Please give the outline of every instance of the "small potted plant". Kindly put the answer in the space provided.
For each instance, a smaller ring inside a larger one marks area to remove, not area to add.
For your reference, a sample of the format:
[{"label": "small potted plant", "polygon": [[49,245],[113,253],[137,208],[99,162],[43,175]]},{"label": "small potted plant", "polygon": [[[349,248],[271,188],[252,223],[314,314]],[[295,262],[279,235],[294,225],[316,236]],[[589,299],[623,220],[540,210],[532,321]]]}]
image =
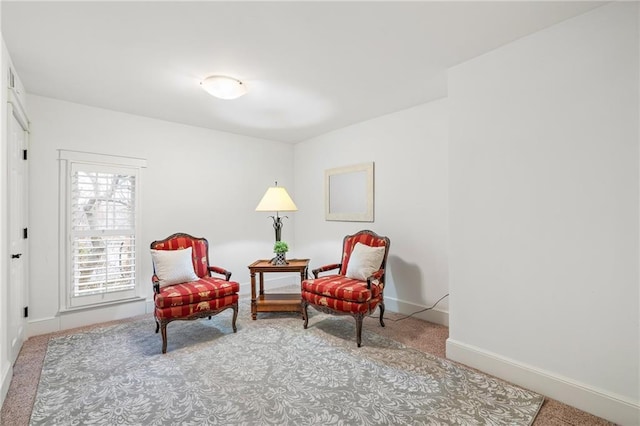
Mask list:
[{"label": "small potted plant", "polygon": [[288,250],[288,244],[283,241],[276,241],[274,245],[274,252],[276,255],[273,262],[274,265],[284,265],[289,263],[286,260],[286,253]]}]

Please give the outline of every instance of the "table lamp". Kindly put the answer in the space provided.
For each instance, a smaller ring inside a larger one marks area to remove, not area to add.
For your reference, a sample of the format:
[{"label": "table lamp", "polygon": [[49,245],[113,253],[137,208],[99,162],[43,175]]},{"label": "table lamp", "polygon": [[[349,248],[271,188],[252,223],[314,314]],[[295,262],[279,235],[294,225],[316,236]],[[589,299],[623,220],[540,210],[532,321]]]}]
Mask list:
[{"label": "table lamp", "polygon": [[270,216],[273,220],[273,225],[275,232],[275,241],[281,241],[281,232],[283,224],[281,219],[288,216],[279,217],[279,212],[298,211],[297,207],[289,195],[284,187],[277,187],[277,180],[274,187],[269,187],[256,208],[256,211],[271,211],[276,212],[276,216]]}]

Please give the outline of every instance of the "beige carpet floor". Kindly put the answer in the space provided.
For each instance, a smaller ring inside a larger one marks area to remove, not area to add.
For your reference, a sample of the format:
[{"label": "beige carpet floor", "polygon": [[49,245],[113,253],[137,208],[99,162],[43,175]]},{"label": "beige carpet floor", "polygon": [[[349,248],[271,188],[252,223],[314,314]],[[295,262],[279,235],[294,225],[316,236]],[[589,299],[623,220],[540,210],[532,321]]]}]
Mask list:
[{"label": "beige carpet floor", "polygon": [[[0,425],[11,426],[28,425],[35,397],[39,379],[48,342],[51,337],[79,332],[95,327],[132,320],[132,319],[91,326],[45,335],[32,337],[25,342],[14,367],[14,376],[0,414]],[[406,345],[440,357],[445,357],[445,342],[448,336],[448,328],[414,318],[406,318],[402,315],[387,311],[385,315],[386,328],[380,327],[377,314],[365,319],[363,333],[373,332],[393,339]],[[554,400],[547,398],[534,422],[534,426],[559,425],[612,425],[609,422]],[[266,314],[260,313],[257,321],[264,315],[296,315],[292,313]],[[238,322],[252,320],[238,317]],[[161,338],[158,334],[158,348],[160,349]]]}]

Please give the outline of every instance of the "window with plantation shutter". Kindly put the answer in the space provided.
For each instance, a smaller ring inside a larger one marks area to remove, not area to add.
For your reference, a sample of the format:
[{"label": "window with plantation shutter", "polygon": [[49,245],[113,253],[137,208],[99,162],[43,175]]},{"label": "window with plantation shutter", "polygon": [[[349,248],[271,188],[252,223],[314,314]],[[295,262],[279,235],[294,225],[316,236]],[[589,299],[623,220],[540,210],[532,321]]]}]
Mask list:
[{"label": "window with plantation shutter", "polygon": [[66,205],[66,234],[67,272],[64,277],[67,283],[64,297],[66,307],[71,308],[129,299],[137,297],[138,245],[138,221],[139,213],[138,202],[140,170],[135,161],[131,164],[116,164],[122,158],[91,154],[83,162],[81,154],[62,151],[72,158],[66,160],[63,165],[65,171],[67,200]]}]

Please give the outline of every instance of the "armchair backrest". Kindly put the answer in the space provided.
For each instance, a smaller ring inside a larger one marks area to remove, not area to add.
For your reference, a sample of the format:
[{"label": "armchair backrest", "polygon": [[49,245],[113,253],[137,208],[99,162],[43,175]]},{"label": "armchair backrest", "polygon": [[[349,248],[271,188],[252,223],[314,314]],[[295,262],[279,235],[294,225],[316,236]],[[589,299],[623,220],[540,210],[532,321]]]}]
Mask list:
[{"label": "armchair backrest", "polygon": [[386,269],[386,264],[390,243],[390,239],[384,236],[380,236],[374,232],[369,230],[363,230],[351,235],[346,235],[343,241],[343,246],[340,275],[346,275],[349,259],[356,244],[359,242],[371,247],[385,247],[384,257],[381,265],[381,269]]},{"label": "armchair backrest", "polygon": [[150,248],[157,250],[172,250],[185,249],[192,246],[192,259],[195,273],[201,278],[209,275],[208,246],[208,241],[204,238],[194,237],[188,234],[182,233],[176,233],[162,240],[158,240],[151,243]]}]

